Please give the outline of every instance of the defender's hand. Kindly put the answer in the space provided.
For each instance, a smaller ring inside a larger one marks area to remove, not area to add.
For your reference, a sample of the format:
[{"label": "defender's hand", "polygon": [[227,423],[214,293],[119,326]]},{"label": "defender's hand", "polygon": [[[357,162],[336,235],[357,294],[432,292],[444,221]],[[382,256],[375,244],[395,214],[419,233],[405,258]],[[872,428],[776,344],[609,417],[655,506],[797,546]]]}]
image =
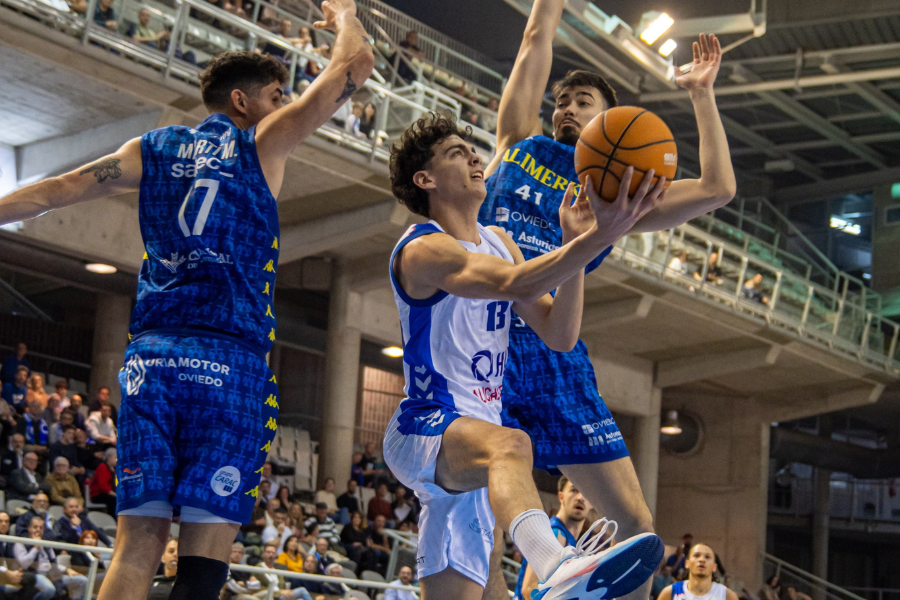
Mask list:
[{"label": "defender's hand", "polygon": [[690,71],[675,78],[676,84],[689,91],[697,89],[712,89],[722,60],[722,49],[718,39],[713,33],[708,36],[700,33],[699,42],[693,42],[693,60]]},{"label": "defender's hand", "polygon": [[592,228],[596,221],[591,205],[583,189],[573,203],[574,191],[574,184],[570,183],[566,191],[564,199],[559,208],[559,217],[562,230],[562,241],[564,245]]},{"label": "defender's hand", "polygon": [[345,16],[355,17],[357,13],[357,8],[354,0],[326,0],[322,3],[321,8],[325,20],[316,22],[312,25],[316,29],[336,31],[339,21]]}]

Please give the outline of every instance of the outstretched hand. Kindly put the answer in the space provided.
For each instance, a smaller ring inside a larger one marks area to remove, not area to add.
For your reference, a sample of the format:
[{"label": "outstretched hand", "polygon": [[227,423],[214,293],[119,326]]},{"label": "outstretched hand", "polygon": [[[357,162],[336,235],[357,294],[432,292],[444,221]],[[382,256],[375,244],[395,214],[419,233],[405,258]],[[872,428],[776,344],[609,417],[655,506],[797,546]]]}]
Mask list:
[{"label": "outstretched hand", "polygon": [[689,91],[703,88],[712,89],[720,67],[722,56],[722,49],[718,38],[713,34],[700,34],[698,42],[693,42],[693,61],[689,72],[679,75],[675,80],[676,84]]},{"label": "outstretched hand", "polygon": [[336,31],[338,22],[342,16],[347,15],[351,16],[356,16],[357,8],[354,0],[325,0],[321,6],[324,17],[324,21],[318,21],[313,24],[314,29]]},{"label": "outstretched hand", "polygon": [[591,229],[595,223],[596,219],[589,200],[582,190],[573,204],[574,190],[574,184],[570,183],[567,189],[562,203],[559,208],[559,216],[562,232],[562,242],[565,244]]},{"label": "outstretched hand", "polygon": [[612,203],[602,200],[594,188],[593,182],[588,175],[580,195],[586,195],[595,218],[593,233],[602,249],[613,244],[620,238],[628,234],[637,222],[664,200],[666,177],[660,176],[655,186],[651,187],[655,173],[652,168],[647,172],[633,197],[629,197],[629,191],[635,168],[629,166],[623,175],[616,200]]}]

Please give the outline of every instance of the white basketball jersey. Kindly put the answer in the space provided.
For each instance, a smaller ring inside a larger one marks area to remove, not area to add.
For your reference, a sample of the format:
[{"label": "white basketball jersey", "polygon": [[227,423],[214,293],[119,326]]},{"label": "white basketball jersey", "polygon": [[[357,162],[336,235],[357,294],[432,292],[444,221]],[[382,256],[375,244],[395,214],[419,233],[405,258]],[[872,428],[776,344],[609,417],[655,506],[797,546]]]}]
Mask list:
[{"label": "white basketball jersey", "polygon": [[724,585],[714,582],[711,589],[707,594],[700,596],[695,595],[688,590],[687,581],[673,583],[672,590],[671,600],[726,600],[726,593],[727,589]]},{"label": "white basketball jersey", "polygon": [[[401,403],[400,432],[439,435],[450,421],[442,416],[448,411],[498,424],[500,419],[503,376],[508,353],[508,341],[512,301],[478,300],[454,296],[442,291],[427,299],[412,299],[401,287],[393,270],[394,258],[405,245],[418,237],[443,231],[436,222],[412,226],[399,241],[391,257],[391,281],[400,318],[404,347],[405,392],[408,398]],[[498,235],[478,224],[481,244],[458,241],[468,252],[489,254],[514,262],[511,254]]]}]

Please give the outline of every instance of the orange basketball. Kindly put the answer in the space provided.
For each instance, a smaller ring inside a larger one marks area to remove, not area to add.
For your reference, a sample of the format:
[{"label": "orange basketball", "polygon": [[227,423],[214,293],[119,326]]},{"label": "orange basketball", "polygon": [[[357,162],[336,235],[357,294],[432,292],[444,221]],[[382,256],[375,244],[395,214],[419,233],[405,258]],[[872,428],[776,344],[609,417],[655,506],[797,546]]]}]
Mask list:
[{"label": "orange basketball", "polygon": [[641,183],[646,172],[655,168],[654,186],[660,176],[665,176],[667,188],[675,174],[677,166],[677,149],[671,131],[660,117],[645,109],[629,106],[621,106],[612,108],[600,114],[584,127],[576,146],[575,155],[575,168],[582,186],[589,174],[601,198],[609,202],[614,201],[618,193],[620,182],[628,165],[635,168],[628,195],[633,195]]}]

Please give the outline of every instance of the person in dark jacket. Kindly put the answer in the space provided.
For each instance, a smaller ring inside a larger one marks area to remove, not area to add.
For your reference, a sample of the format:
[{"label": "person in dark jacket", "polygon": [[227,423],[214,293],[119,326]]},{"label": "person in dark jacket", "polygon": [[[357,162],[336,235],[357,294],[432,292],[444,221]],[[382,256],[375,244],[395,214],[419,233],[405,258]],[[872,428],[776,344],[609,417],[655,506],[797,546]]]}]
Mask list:
[{"label": "person in dark jacket", "polygon": [[85,530],[95,531],[100,542],[108,547],[112,547],[112,541],[103,530],[92,522],[84,511],[82,502],[78,498],[70,497],[65,502],[63,506],[63,514],[55,523],[52,530],[52,539],[59,542],[78,544],[80,537]]}]

